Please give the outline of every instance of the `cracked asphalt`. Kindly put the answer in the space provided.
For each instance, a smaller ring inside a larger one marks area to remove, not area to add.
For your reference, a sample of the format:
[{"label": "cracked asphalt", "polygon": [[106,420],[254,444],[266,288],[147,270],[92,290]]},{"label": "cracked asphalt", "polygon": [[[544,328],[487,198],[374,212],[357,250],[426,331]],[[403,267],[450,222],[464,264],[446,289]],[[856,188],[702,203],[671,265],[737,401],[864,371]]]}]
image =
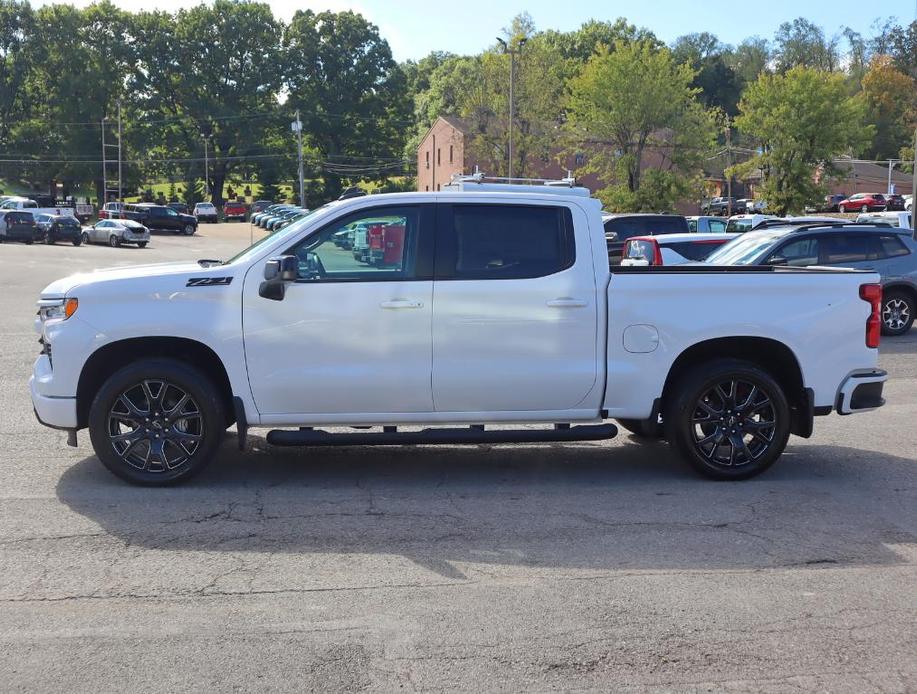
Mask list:
[{"label": "cracked asphalt", "polygon": [[812,440],[793,438],[783,459],[763,477],[743,483],[715,483],[696,478],[664,444],[642,444],[625,434],[608,443],[526,446],[270,450],[258,429],[243,454],[230,433],[216,463],[186,487],[158,490],[133,488],[112,477],[94,457],[84,432],[77,448],[66,448],[64,434],[39,426],[32,416],[26,381],[38,347],[32,325],[38,291],[54,278],[81,268],[198,257],[226,257],[247,243],[248,225],[205,226],[195,238],[156,235],[149,249],[0,245],[0,688],[4,691],[220,691],[463,690],[766,691],[905,692],[917,690],[917,334],[883,343],[881,363],[891,374],[886,407],[872,414],[818,419]]}]

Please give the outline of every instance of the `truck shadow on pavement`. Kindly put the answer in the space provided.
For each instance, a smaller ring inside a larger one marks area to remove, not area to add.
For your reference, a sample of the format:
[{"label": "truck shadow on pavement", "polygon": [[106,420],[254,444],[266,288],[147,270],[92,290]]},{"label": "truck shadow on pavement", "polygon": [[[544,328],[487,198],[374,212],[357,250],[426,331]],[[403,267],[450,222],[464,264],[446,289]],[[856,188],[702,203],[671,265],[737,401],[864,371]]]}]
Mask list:
[{"label": "truck shadow on pavement", "polygon": [[639,445],[631,438],[613,449],[595,443],[572,446],[271,449],[257,436],[246,454],[238,452],[230,435],[216,462],[186,486],[163,489],[133,488],[111,476],[93,456],[70,467],[57,484],[58,499],[127,545],[160,550],[248,553],[400,555],[448,580],[465,580],[467,566],[523,565],[533,567],[606,570],[747,569],[900,563],[917,543],[917,464],[911,459],[849,448],[796,443],[766,475],[743,483],[712,482],[695,476],[664,443]]}]

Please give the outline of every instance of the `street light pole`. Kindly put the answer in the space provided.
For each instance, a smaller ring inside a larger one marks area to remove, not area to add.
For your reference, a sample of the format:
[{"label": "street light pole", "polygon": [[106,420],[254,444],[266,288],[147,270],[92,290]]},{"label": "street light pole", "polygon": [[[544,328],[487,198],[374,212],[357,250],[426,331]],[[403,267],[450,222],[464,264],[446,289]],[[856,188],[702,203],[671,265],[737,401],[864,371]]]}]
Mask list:
[{"label": "street light pole", "polygon": [[117,102],[118,110],[118,200],[123,202],[122,162],[123,160],[122,151],[122,122],[121,101],[119,98]]},{"label": "street light pole", "polygon": [[292,131],[296,133],[297,137],[298,151],[298,167],[299,189],[299,202],[300,206],[305,206],[304,193],[304,175],[303,156],[302,133],[302,124],[300,118],[300,112],[298,108],[295,114],[296,119],[291,125]]},{"label": "street light pole", "polygon": [[510,77],[509,100],[509,125],[508,132],[509,136],[508,151],[508,177],[511,181],[513,177],[513,136],[515,113],[514,86],[515,76],[515,59],[517,54],[520,53],[527,40],[526,38],[521,38],[518,43],[518,48],[510,48],[505,40],[498,37],[497,40],[501,46],[504,54],[509,54],[510,58]]},{"label": "street light pole", "polygon": [[210,195],[209,172],[209,158],[208,137],[204,135],[205,161],[205,194],[209,199]]}]

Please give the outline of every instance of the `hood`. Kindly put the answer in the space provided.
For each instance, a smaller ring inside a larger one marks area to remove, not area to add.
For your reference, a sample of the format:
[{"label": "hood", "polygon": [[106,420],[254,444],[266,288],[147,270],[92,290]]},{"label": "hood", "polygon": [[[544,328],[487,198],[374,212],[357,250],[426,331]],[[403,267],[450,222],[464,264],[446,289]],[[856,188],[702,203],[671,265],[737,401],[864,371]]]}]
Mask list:
[{"label": "hood", "polygon": [[155,277],[170,277],[176,275],[185,274],[197,276],[206,276],[214,274],[214,270],[220,267],[203,268],[196,262],[183,262],[178,262],[128,266],[104,269],[74,274],[55,281],[48,285],[41,293],[41,298],[61,298],[69,295],[78,287],[87,285]]}]

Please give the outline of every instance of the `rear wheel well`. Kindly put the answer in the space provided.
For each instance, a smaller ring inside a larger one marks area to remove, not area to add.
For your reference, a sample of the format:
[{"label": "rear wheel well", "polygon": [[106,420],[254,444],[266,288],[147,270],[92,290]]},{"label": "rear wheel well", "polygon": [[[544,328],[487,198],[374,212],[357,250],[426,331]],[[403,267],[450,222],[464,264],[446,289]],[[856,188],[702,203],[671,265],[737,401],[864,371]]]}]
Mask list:
[{"label": "rear wheel well", "polygon": [[234,422],[233,394],[227,373],[220,358],[212,349],[200,342],[186,338],[168,337],[147,337],[122,340],[105,345],[92,354],[83,366],[77,388],[77,411],[78,429],[88,426],[89,410],[94,397],[107,378],[117,370],[131,363],[148,358],[169,358],[176,359],[203,372],[217,388],[227,416],[227,428]]},{"label": "rear wheel well", "polygon": [[803,383],[801,368],[794,354],[785,344],[773,339],[756,337],[728,337],[713,339],[698,343],[683,351],[677,358],[670,369],[663,388],[662,403],[669,402],[672,389],[684,375],[700,364],[718,358],[735,358],[750,362],[767,371],[779,383],[791,407],[791,433],[807,437],[811,435],[813,407]]},{"label": "rear wheel well", "polygon": [[904,293],[909,296],[911,300],[917,303],[917,289],[907,284],[892,284],[883,286],[883,293],[887,293],[892,291],[896,291]]}]

